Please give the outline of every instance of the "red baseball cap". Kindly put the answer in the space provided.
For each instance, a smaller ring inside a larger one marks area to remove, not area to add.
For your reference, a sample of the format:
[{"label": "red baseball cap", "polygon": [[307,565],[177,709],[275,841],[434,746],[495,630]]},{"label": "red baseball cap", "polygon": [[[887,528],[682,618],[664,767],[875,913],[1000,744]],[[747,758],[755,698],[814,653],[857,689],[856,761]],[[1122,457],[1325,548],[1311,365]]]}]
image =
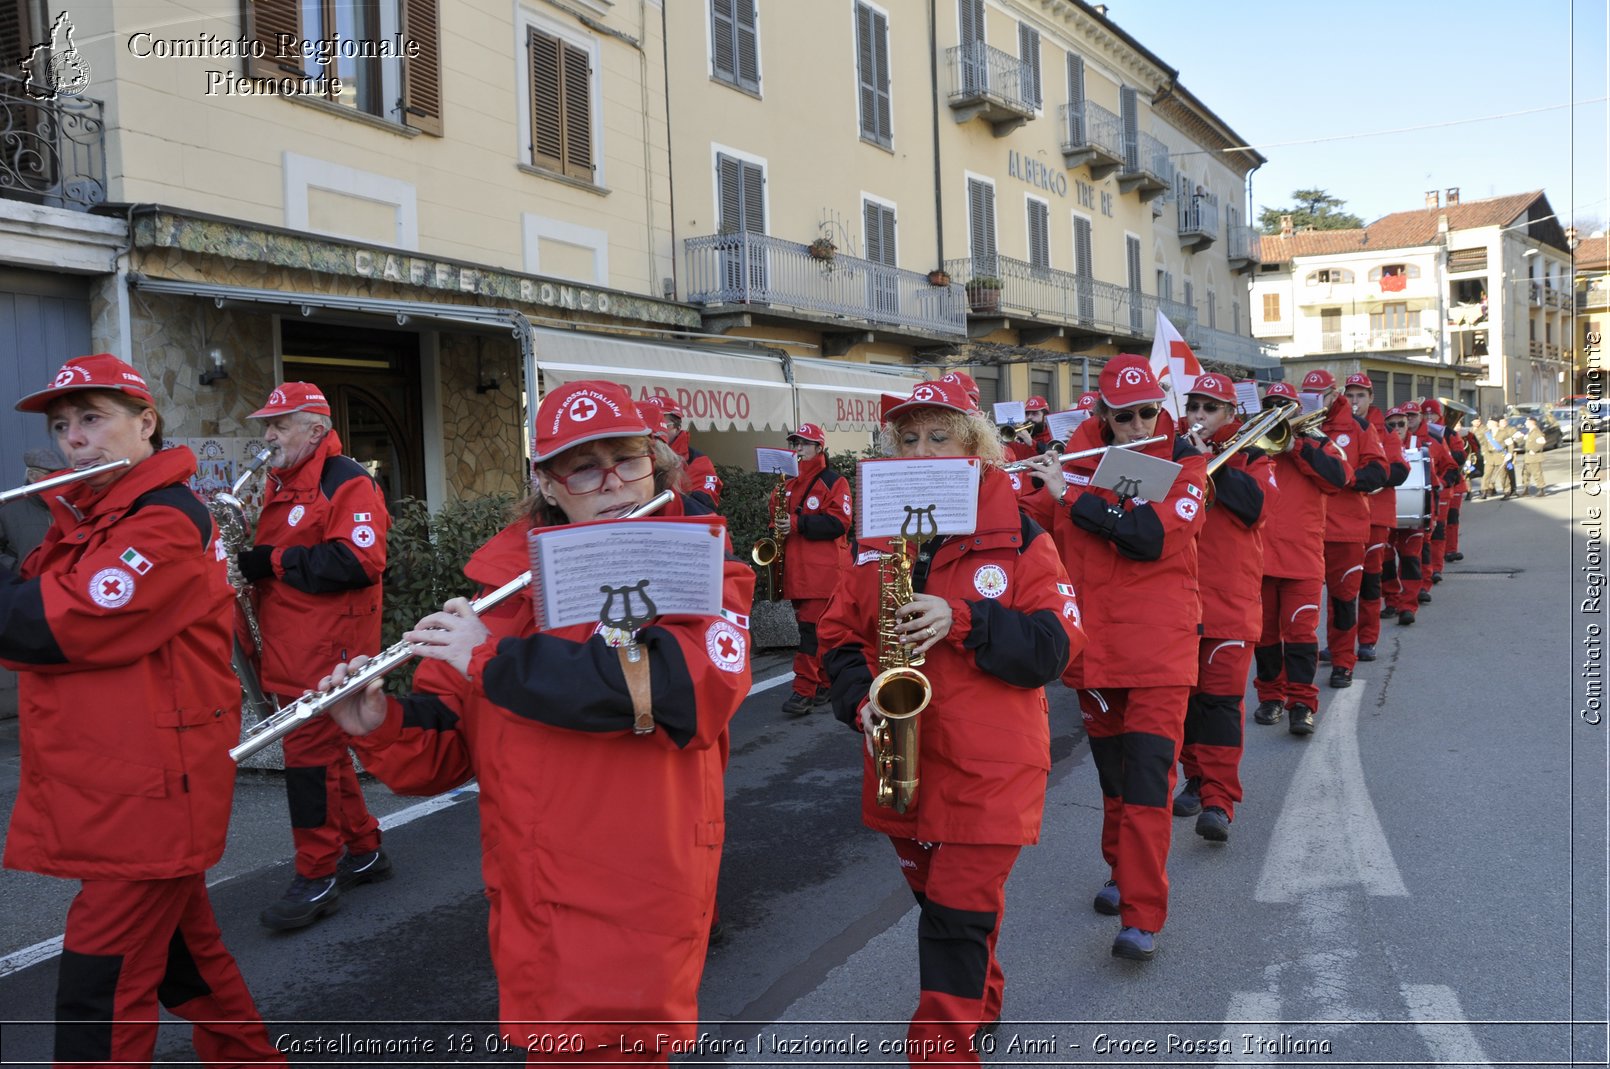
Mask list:
[{"label": "red baseball cap", "polygon": [[1403,415],[1422,415],[1422,407],[1418,402],[1411,400],[1398,407]]},{"label": "red baseball cap", "polygon": [[270,418],[295,412],[304,411],[316,414],[331,415],[331,408],[324,394],[313,384],[305,382],[287,382],[274,389],[263,407],[249,414],[247,418]]},{"label": "red baseball cap", "polygon": [[92,389],[111,389],[121,391],[149,405],[155,405],[155,400],[142,376],[128,363],[110,354],[102,353],[74,358],[61,367],[48,387],[25,396],[14,404],[15,410],[26,412],[44,412],[54,400],[69,393]]},{"label": "red baseball cap", "polygon": [[1047,400],[1043,396],[1035,395],[1028,398],[1025,404],[1025,412],[1038,411],[1049,411],[1049,405]]},{"label": "red baseball cap", "polygon": [[660,406],[646,402],[636,402],[634,407],[649,429],[650,434],[663,442],[668,442],[670,434],[663,420],[663,410]]},{"label": "red baseball cap", "polygon": [[799,439],[825,446],[825,434],[820,426],[812,423],[801,423],[797,429],[787,435],[788,440]]},{"label": "red baseball cap", "polygon": [[1422,413],[1437,416],[1440,420],[1444,415],[1443,410],[1439,401],[1431,398],[1424,398],[1419,403],[1419,408]]},{"label": "red baseball cap", "polygon": [[1100,394],[1095,391],[1088,391],[1080,396],[1076,403],[1075,408],[1076,411],[1091,411],[1100,398]]},{"label": "red baseball cap", "polygon": [[1146,358],[1131,354],[1119,354],[1107,362],[1100,375],[1099,390],[1101,399],[1108,408],[1126,408],[1150,402],[1160,402],[1165,398],[1165,392],[1154,375]]},{"label": "red baseball cap", "polygon": [[1306,392],[1320,392],[1334,387],[1336,383],[1334,376],[1328,371],[1321,369],[1315,369],[1308,372],[1302,380],[1302,389]]},{"label": "red baseball cap", "polygon": [[951,377],[947,375],[945,379],[917,383],[909,397],[885,393],[882,397],[881,417],[883,422],[888,423],[901,414],[917,408],[928,407],[947,409],[963,413],[977,412],[977,408],[968,397],[963,386],[955,381],[945,381]]},{"label": "red baseball cap", "polygon": [[976,380],[968,373],[961,371],[952,371],[943,376],[940,381],[960,386],[970,401],[973,409],[979,409],[980,390]]},{"label": "red baseball cap", "polygon": [[644,403],[653,405],[661,409],[663,413],[674,415],[680,418],[685,418],[684,408],[673,397],[663,394],[656,394],[645,398]]},{"label": "red baseball cap", "polygon": [[638,412],[628,391],[619,384],[600,380],[579,380],[556,388],[544,397],[538,409],[533,447],[533,462],[543,462],[579,444],[607,438],[647,436],[651,434],[649,426]]},{"label": "red baseball cap", "polygon": [[1293,401],[1298,401],[1297,391],[1288,383],[1282,381],[1271,383],[1266,389],[1264,395],[1265,400],[1272,397]]},{"label": "red baseball cap", "polygon": [[1233,385],[1227,377],[1221,374],[1209,372],[1197,377],[1187,393],[1196,394],[1220,401],[1234,404],[1236,397]]},{"label": "red baseball cap", "polygon": [[1373,393],[1373,383],[1367,373],[1358,372],[1349,375],[1345,381],[1345,385],[1350,387],[1354,386],[1361,387]]},{"label": "red baseball cap", "polygon": [[1389,417],[1394,416],[1406,416],[1407,414],[1406,409],[1402,406],[1394,406],[1384,414]]}]

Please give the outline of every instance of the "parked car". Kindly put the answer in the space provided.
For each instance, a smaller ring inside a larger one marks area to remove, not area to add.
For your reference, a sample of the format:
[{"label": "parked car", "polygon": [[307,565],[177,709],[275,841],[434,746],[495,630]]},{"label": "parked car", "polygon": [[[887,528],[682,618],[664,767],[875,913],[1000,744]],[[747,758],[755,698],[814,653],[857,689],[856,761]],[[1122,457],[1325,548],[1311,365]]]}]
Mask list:
[{"label": "parked car", "polygon": [[1560,424],[1546,411],[1509,416],[1505,422],[1512,429],[1511,433],[1524,432],[1527,418],[1536,418],[1546,438],[1545,450],[1555,449],[1561,444],[1563,436]]},{"label": "parked car", "polygon": [[1576,440],[1577,434],[1577,410],[1574,406],[1566,405],[1560,405],[1551,409],[1550,413],[1559,425],[1561,430],[1562,439],[1568,441]]}]

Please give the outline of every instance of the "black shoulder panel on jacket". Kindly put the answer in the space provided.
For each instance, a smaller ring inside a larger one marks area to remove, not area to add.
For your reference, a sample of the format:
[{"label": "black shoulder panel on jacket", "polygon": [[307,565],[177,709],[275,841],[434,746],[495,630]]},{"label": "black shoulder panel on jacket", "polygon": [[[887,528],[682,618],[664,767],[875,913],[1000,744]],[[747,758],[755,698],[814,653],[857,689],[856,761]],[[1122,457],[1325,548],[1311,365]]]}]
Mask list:
[{"label": "black shoulder panel on jacket", "polygon": [[187,486],[176,484],[149,491],[136,498],[125,515],[130,515],[147,506],[155,505],[173,508],[188,518],[197,527],[200,544],[204,548],[212,537],[213,525],[211,516],[206,507]]},{"label": "black shoulder panel on jacket", "polygon": [[1200,455],[1196,448],[1189,443],[1183,436],[1175,439],[1173,444],[1172,459],[1177,462],[1183,459]]},{"label": "black shoulder panel on jacket", "polygon": [[1043,528],[1026,512],[1020,508],[1020,545],[1018,549],[1019,556],[1025,552],[1036,538],[1046,534]]},{"label": "black shoulder panel on jacket", "polygon": [[372,479],[367,470],[351,458],[343,455],[336,455],[327,458],[320,476],[320,490],[326,499],[333,498],[338,488],[354,478]]},{"label": "black shoulder panel on jacket", "polygon": [[680,495],[682,499],[684,515],[688,516],[715,515],[716,511],[709,501],[708,497],[700,493],[695,494],[685,493]]}]

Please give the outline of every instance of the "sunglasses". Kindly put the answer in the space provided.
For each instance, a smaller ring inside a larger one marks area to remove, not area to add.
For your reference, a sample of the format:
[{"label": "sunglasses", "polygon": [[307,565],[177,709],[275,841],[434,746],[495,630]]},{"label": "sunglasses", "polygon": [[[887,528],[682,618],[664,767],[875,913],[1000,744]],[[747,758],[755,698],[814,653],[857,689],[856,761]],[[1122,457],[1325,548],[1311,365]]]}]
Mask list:
[{"label": "sunglasses", "polygon": [[1147,405],[1136,409],[1119,409],[1110,413],[1113,423],[1127,424],[1133,421],[1137,416],[1143,421],[1153,420],[1161,410],[1158,406]]},{"label": "sunglasses", "polygon": [[1386,428],[1390,430],[1402,429],[1406,429],[1408,425],[1406,420],[1390,420],[1385,422]]},{"label": "sunglasses", "polygon": [[1202,412],[1208,414],[1213,414],[1218,412],[1222,408],[1227,406],[1222,402],[1214,401],[1197,401],[1193,400],[1188,402],[1186,407],[1188,412]]}]

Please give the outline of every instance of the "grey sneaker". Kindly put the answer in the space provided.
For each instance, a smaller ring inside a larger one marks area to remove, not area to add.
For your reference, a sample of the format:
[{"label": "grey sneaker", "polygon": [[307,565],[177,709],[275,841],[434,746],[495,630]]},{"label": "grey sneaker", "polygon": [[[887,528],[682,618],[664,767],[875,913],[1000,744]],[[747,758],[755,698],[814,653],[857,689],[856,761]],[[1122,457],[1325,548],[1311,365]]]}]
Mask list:
[{"label": "grey sneaker", "polygon": [[794,693],[781,705],[781,712],[791,717],[799,717],[809,714],[814,704],[814,696]]},{"label": "grey sneaker", "polygon": [[273,930],[284,931],[305,927],[338,910],[340,905],[340,891],[335,873],[321,878],[309,879],[298,874],[282,897],[260,913],[260,924]]},{"label": "grey sneaker", "polygon": [[336,876],[340,890],[347,890],[360,884],[380,882],[390,879],[394,875],[392,864],[382,848],[362,855],[345,854],[338,863]]}]

